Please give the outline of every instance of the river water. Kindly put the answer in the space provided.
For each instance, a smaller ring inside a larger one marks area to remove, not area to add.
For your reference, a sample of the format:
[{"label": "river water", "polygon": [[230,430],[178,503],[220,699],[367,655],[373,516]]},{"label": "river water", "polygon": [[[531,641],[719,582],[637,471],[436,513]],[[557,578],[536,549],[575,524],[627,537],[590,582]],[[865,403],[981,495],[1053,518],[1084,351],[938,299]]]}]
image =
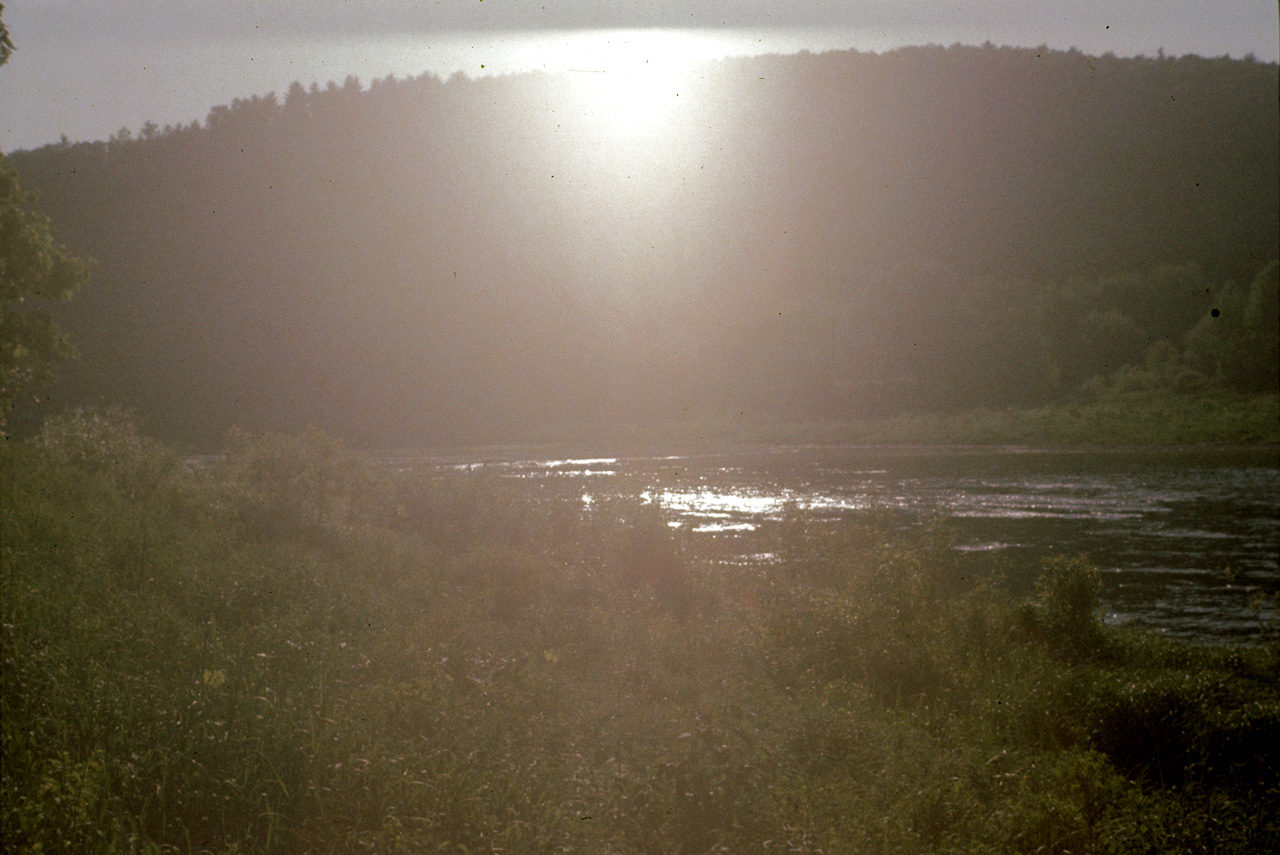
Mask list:
[{"label": "river water", "polygon": [[1273,607],[1258,608],[1258,594],[1280,590],[1280,449],[1069,450],[774,446],[680,455],[577,458],[511,454],[447,465],[580,485],[585,500],[625,491],[658,503],[672,525],[740,560],[767,560],[753,534],[780,518],[790,503],[822,517],[838,518],[873,513],[903,522],[941,520],[960,552],[986,553],[1029,581],[1046,555],[1084,555],[1102,571],[1105,618],[1109,623],[1135,623],[1165,635],[1195,642],[1258,641],[1277,616]]}]

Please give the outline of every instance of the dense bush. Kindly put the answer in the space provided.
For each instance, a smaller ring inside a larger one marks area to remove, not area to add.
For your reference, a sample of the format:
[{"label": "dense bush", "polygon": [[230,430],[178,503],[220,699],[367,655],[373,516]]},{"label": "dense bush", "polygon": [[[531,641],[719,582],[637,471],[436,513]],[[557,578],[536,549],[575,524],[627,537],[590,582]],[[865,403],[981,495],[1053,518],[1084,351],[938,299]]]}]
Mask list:
[{"label": "dense bush", "polygon": [[0,450],[0,730],[4,760],[0,841],[11,852],[518,852],[667,853],[742,852],[1257,852],[1280,846],[1280,698],[1276,648],[1192,649],[1108,628],[1098,622],[1096,574],[1080,561],[1051,562],[1032,604],[1018,605],[992,575],[961,565],[938,531],[906,532],[873,519],[843,526],[811,520],[795,510],[767,536],[777,562],[753,567],[717,563],[643,502],[622,498],[591,502],[538,483],[372,466],[325,437],[236,437],[224,463],[190,469],[114,416],[77,415],[49,425],[39,442]]}]

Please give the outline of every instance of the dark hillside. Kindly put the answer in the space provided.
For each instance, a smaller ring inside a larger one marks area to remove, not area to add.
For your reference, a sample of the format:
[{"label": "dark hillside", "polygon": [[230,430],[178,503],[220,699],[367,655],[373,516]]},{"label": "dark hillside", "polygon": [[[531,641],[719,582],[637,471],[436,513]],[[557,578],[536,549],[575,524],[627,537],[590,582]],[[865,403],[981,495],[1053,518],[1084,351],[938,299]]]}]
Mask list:
[{"label": "dark hillside", "polygon": [[199,125],[10,155],[72,251],[97,260],[96,274],[63,318],[83,356],[50,393],[50,407],[107,400],[136,407],[155,432],[184,444],[213,445],[230,425],[290,431],[316,425],[370,446],[539,438],[569,425],[659,422],[728,416],[808,418],[1051,401],[1125,365],[1176,364],[1185,384],[1267,385],[1206,328],[1209,308],[1239,306],[1221,320],[1274,338],[1264,307],[1245,317],[1271,286],[1257,274],[1280,253],[1280,144],[1277,66],[1229,59],[1124,59],[1040,50],[924,47],[877,55],[851,52],[724,61],[706,68],[682,90],[669,118],[630,130],[602,125],[571,75],[356,83],[234,102]]}]

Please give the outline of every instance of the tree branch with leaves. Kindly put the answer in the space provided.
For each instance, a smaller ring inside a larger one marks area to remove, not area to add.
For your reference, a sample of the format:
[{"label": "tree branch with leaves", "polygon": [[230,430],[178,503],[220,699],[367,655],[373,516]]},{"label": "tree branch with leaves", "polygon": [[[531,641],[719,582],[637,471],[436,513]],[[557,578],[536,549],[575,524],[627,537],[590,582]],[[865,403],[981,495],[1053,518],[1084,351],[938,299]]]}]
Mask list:
[{"label": "tree branch with leaves", "polygon": [[[74,350],[49,311],[53,304],[71,299],[88,277],[88,265],[72,256],[57,242],[50,221],[35,209],[36,194],[21,189],[18,176],[0,153],[0,430],[7,414],[23,392],[51,378],[53,364],[74,354]],[[0,66],[7,60],[14,49],[6,27],[0,19]]]},{"label": "tree branch with leaves", "polygon": [[3,4],[0,4],[0,66],[5,64],[14,50],[14,46],[2,18],[3,10]]}]

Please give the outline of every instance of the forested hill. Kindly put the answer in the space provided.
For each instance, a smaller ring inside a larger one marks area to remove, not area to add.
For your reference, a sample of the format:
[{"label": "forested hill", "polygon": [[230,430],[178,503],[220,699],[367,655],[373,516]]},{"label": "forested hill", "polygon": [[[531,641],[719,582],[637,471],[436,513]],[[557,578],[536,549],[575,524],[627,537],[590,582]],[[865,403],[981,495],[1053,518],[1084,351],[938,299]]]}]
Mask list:
[{"label": "forested hill", "polygon": [[65,144],[9,155],[72,251],[97,261],[94,278],[63,316],[82,357],[64,368],[48,406],[113,401],[136,408],[154,433],[192,446],[216,446],[227,428],[326,429],[363,445],[388,446],[546,438],[568,427],[732,417],[798,419],[1055,400],[1129,363],[1189,388],[1216,382],[1246,391],[1275,388],[1274,260],[1280,253],[1280,77],[1276,65],[1222,58],[1130,58],[990,47],[910,48],[880,55],[851,52],[728,60],[706,66],[648,112],[629,113],[603,98],[589,74],[398,80],[314,87],[214,108],[204,125],[123,132],[109,142]]}]

